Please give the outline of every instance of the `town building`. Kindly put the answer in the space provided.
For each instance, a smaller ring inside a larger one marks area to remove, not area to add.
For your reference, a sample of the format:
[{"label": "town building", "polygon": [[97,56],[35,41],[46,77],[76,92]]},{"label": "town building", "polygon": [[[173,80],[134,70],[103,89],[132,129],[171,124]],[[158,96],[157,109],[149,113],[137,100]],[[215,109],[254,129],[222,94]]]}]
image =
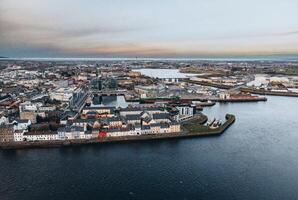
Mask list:
[{"label": "town building", "polygon": [[58,137],[58,133],[56,132],[46,131],[42,132],[44,131],[39,131],[35,132],[27,132],[23,133],[23,140],[26,141],[44,141],[57,140],[59,139]]},{"label": "town building", "polygon": [[95,118],[110,117],[114,116],[115,110],[117,108],[113,107],[103,107],[96,106],[92,107],[84,107],[82,110],[81,117],[84,118]]},{"label": "town building", "polygon": [[58,136],[59,140],[66,140],[83,139],[91,139],[92,137],[92,132],[86,130],[86,128],[78,126],[65,126],[67,127],[59,128],[57,132],[58,132]]},{"label": "town building", "polygon": [[28,127],[32,124],[30,120],[24,119],[26,120],[17,119],[19,120],[14,120],[12,123],[13,127],[15,131],[18,130],[28,130]]},{"label": "town building", "polygon": [[9,121],[8,117],[7,117],[3,115],[1,116],[0,114],[0,127],[2,125],[6,125],[10,122]]},{"label": "town building", "polygon": [[178,104],[180,105],[176,105],[175,107],[178,111],[178,115],[176,115],[176,120],[179,121],[185,120],[190,118],[194,116],[196,113],[196,107],[195,105],[183,104]]},{"label": "town building", "polygon": [[139,85],[135,86],[135,90],[141,97],[142,98],[150,97],[154,97],[158,96],[166,91],[166,89],[165,85],[161,84],[156,84],[158,85],[151,85],[147,86]]},{"label": "town building", "polygon": [[24,141],[24,133],[27,131],[23,130],[15,130],[13,134],[14,136],[14,140],[15,142],[19,142]]},{"label": "town building", "polygon": [[91,80],[90,86],[93,91],[111,90],[116,90],[118,88],[117,85],[117,80],[113,77],[96,77]]},{"label": "town building", "polygon": [[13,142],[14,140],[14,133],[13,135],[14,131],[13,126],[0,126],[0,142]]}]

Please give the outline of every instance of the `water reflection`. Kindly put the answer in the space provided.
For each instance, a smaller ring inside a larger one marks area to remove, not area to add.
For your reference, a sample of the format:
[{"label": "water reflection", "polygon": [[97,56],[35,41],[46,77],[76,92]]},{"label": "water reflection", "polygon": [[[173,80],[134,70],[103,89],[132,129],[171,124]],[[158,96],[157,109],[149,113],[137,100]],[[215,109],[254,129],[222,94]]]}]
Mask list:
[{"label": "water reflection", "polygon": [[117,107],[126,108],[128,105],[126,101],[124,96],[96,96],[98,97],[94,97],[92,106],[102,106],[113,107]]}]

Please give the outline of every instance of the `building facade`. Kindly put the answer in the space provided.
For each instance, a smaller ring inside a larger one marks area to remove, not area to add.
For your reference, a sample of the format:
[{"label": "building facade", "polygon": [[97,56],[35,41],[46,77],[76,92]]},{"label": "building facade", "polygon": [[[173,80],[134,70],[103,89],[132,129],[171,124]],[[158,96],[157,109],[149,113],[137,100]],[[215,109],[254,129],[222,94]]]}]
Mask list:
[{"label": "building facade", "polygon": [[14,140],[14,133],[13,126],[1,126],[0,129],[0,142],[13,142]]}]

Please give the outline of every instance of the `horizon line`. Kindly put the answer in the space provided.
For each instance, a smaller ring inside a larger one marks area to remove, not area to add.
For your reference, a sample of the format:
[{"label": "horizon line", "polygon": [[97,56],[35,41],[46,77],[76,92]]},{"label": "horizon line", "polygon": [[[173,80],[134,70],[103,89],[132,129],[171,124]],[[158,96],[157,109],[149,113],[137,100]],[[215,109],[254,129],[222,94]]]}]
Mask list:
[{"label": "horizon line", "polygon": [[105,61],[111,61],[116,60],[120,61],[122,60],[131,61],[135,61],[140,60],[138,61],[147,60],[190,60],[188,61],[195,60],[197,61],[202,60],[256,60],[276,60],[276,61],[280,60],[285,61],[285,60],[294,61],[298,61],[298,54],[273,54],[269,55],[224,55],[218,56],[212,55],[208,56],[188,57],[120,57],[122,56],[114,57],[4,57],[6,56],[0,57],[0,61],[7,60],[25,60],[30,61],[30,60],[34,61],[43,60],[63,60],[68,61],[66,60],[89,61],[87,60],[94,61],[98,60]]}]

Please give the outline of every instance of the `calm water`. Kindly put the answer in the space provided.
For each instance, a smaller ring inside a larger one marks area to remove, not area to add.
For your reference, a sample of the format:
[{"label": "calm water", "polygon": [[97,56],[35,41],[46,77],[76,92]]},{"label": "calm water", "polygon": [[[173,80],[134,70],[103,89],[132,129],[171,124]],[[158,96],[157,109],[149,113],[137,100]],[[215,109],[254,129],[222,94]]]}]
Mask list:
[{"label": "calm water", "polygon": [[151,69],[147,68],[149,69],[141,69],[131,70],[134,71],[139,72],[146,76],[148,76],[154,78],[185,78],[189,76],[195,76],[195,74],[180,73],[178,69]]},{"label": "calm water", "polygon": [[269,97],[269,101],[257,103],[222,104],[204,111],[211,117],[224,117],[224,113],[234,113],[237,117],[237,122],[220,137],[211,137],[176,140],[138,142],[98,145],[68,148],[4,151],[0,152],[0,200],[55,199],[168,199],[215,199],[226,200],[239,199],[243,200],[260,199],[265,200],[298,199],[298,98],[276,97]]},{"label": "calm water", "polygon": [[128,105],[126,101],[124,96],[102,96],[101,100],[102,101],[98,103],[100,104],[98,104],[93,101],[94,106],[98,106],[113,107],[117,107],[126,108]]}]

